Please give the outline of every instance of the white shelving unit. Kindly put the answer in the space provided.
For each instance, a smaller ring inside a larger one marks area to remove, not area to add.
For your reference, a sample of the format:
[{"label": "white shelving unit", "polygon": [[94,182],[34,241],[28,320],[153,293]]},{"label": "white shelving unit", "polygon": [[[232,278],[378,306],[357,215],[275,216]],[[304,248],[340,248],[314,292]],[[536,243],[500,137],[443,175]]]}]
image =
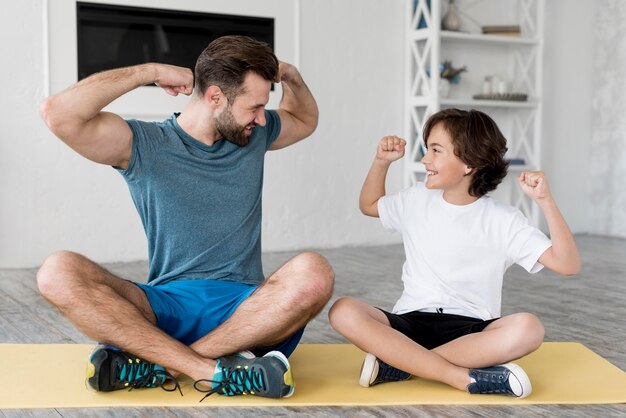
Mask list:
[{"label": "white shelving unit", "polygon": [[[494,118],[507,139],[509,159],[524,159],[525,165],[510,165],[510,174],[497,191],[498,197],[519,208],[537,226],[539,222],[539,211],[511,179],[521,171],[539,169],[541,157],[543,29],[544,0],[456,0],[462,24],[461,32],[441,30],[441,21],[449,6],[448,0],[405,0],[407,21],[406,42],[406,93],[405,136],[407,140],[407,154],[404,167],[404,182],[409,185],[423,178],[424,168],[420,161],[421,157],[422,127],[429,116],[444,108],[479,109]],[[526,94],[528,99],[524,101],[474,100],[473,95],[481,93],[484,77],[495,75],[507,81],[508,92]],[[468,72],[462,73],[460,84],[451,86],[451,95],[441,98],[439,65],[448,59],[456,67],[467,66]],[[487,35],[481,33],[481,25],[520,25],[521,36]]]}]

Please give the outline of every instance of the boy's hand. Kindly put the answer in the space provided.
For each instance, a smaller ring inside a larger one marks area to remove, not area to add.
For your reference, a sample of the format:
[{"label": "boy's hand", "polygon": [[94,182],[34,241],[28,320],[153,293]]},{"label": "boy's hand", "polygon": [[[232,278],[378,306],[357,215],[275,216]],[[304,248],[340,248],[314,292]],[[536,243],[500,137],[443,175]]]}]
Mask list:
[{"label": "boy's hand", "polygon": [[392,162],[404,157],[406,141],[394,135],[390,135],[382,138],[377,148],[376,159],[384,161]]},{"label": "boy's hand", "polygon": [[547,179],[545,175],[542,171],[535,171],[533,172],[521,172],[518,178],[518,182],[521,188],[527,196],[536,201],[539,201],[551,197],[551,194]]}]

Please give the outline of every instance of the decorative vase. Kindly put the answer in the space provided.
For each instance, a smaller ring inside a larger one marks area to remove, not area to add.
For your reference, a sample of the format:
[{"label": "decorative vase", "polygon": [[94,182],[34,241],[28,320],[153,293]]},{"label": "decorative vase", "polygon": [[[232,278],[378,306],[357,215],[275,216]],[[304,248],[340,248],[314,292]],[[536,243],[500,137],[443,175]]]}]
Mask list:
[{"label": "decorative vase", "polygon": [[447,12],[442,20],[442,29],[450,31],[459,31],[461,27],[461,23],[457,8],[454,0],[449,0],[449,7]]},{"label": "decorative vase", "polygon": [[451,84],[449,80],[444,78],[440,78],[439,87],[439,94],[440,98],[444,98],[448,97],[450,92]]}]

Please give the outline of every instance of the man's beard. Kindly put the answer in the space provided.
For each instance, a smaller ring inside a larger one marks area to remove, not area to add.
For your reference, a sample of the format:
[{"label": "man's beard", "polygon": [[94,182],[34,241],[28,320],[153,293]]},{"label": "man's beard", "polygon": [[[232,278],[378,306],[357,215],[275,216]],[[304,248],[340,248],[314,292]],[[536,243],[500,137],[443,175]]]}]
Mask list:
[{"label": "man's beard", "polygon": [[229,106],[229,107],[216,118],[216,129],[221,136],[228,141],[238,146],[243,147],[249,144],[249,136],[246,135],[245,130],[247,125],[240,125],[236,122]]}]

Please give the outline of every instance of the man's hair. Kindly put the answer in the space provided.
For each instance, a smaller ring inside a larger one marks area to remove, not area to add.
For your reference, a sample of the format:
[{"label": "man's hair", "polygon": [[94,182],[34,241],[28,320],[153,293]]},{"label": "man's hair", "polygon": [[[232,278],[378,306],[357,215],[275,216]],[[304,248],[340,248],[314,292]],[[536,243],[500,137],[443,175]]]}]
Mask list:
[{"label": "man's hair", "polygon": [[492,118],[482,112],[475,110],[465,111],[457,109],[445,109],[431,116],[427,121],[423,130],[423,136],[426,146],[432,129],[440,123],[451,138],[454,149],[454,154],[462,161],[471,168],[473,177],[468,191],[471,196],[480,197],[491,191],[495,190],[507,174],[508,163],[504,158],[507,150],[505,138]]},{"label": "man's hair", "polygon": [[230,101],[242,92],[244,79],[248,72],[254,72],[266,80],[274,81],[278,73],[278,60],[272,50],[267,44],[246,36],[223,36],[210,43],[199,56],[196,63],[194,72],[196,93],[203,96],[210,85],[218,86]]}]

